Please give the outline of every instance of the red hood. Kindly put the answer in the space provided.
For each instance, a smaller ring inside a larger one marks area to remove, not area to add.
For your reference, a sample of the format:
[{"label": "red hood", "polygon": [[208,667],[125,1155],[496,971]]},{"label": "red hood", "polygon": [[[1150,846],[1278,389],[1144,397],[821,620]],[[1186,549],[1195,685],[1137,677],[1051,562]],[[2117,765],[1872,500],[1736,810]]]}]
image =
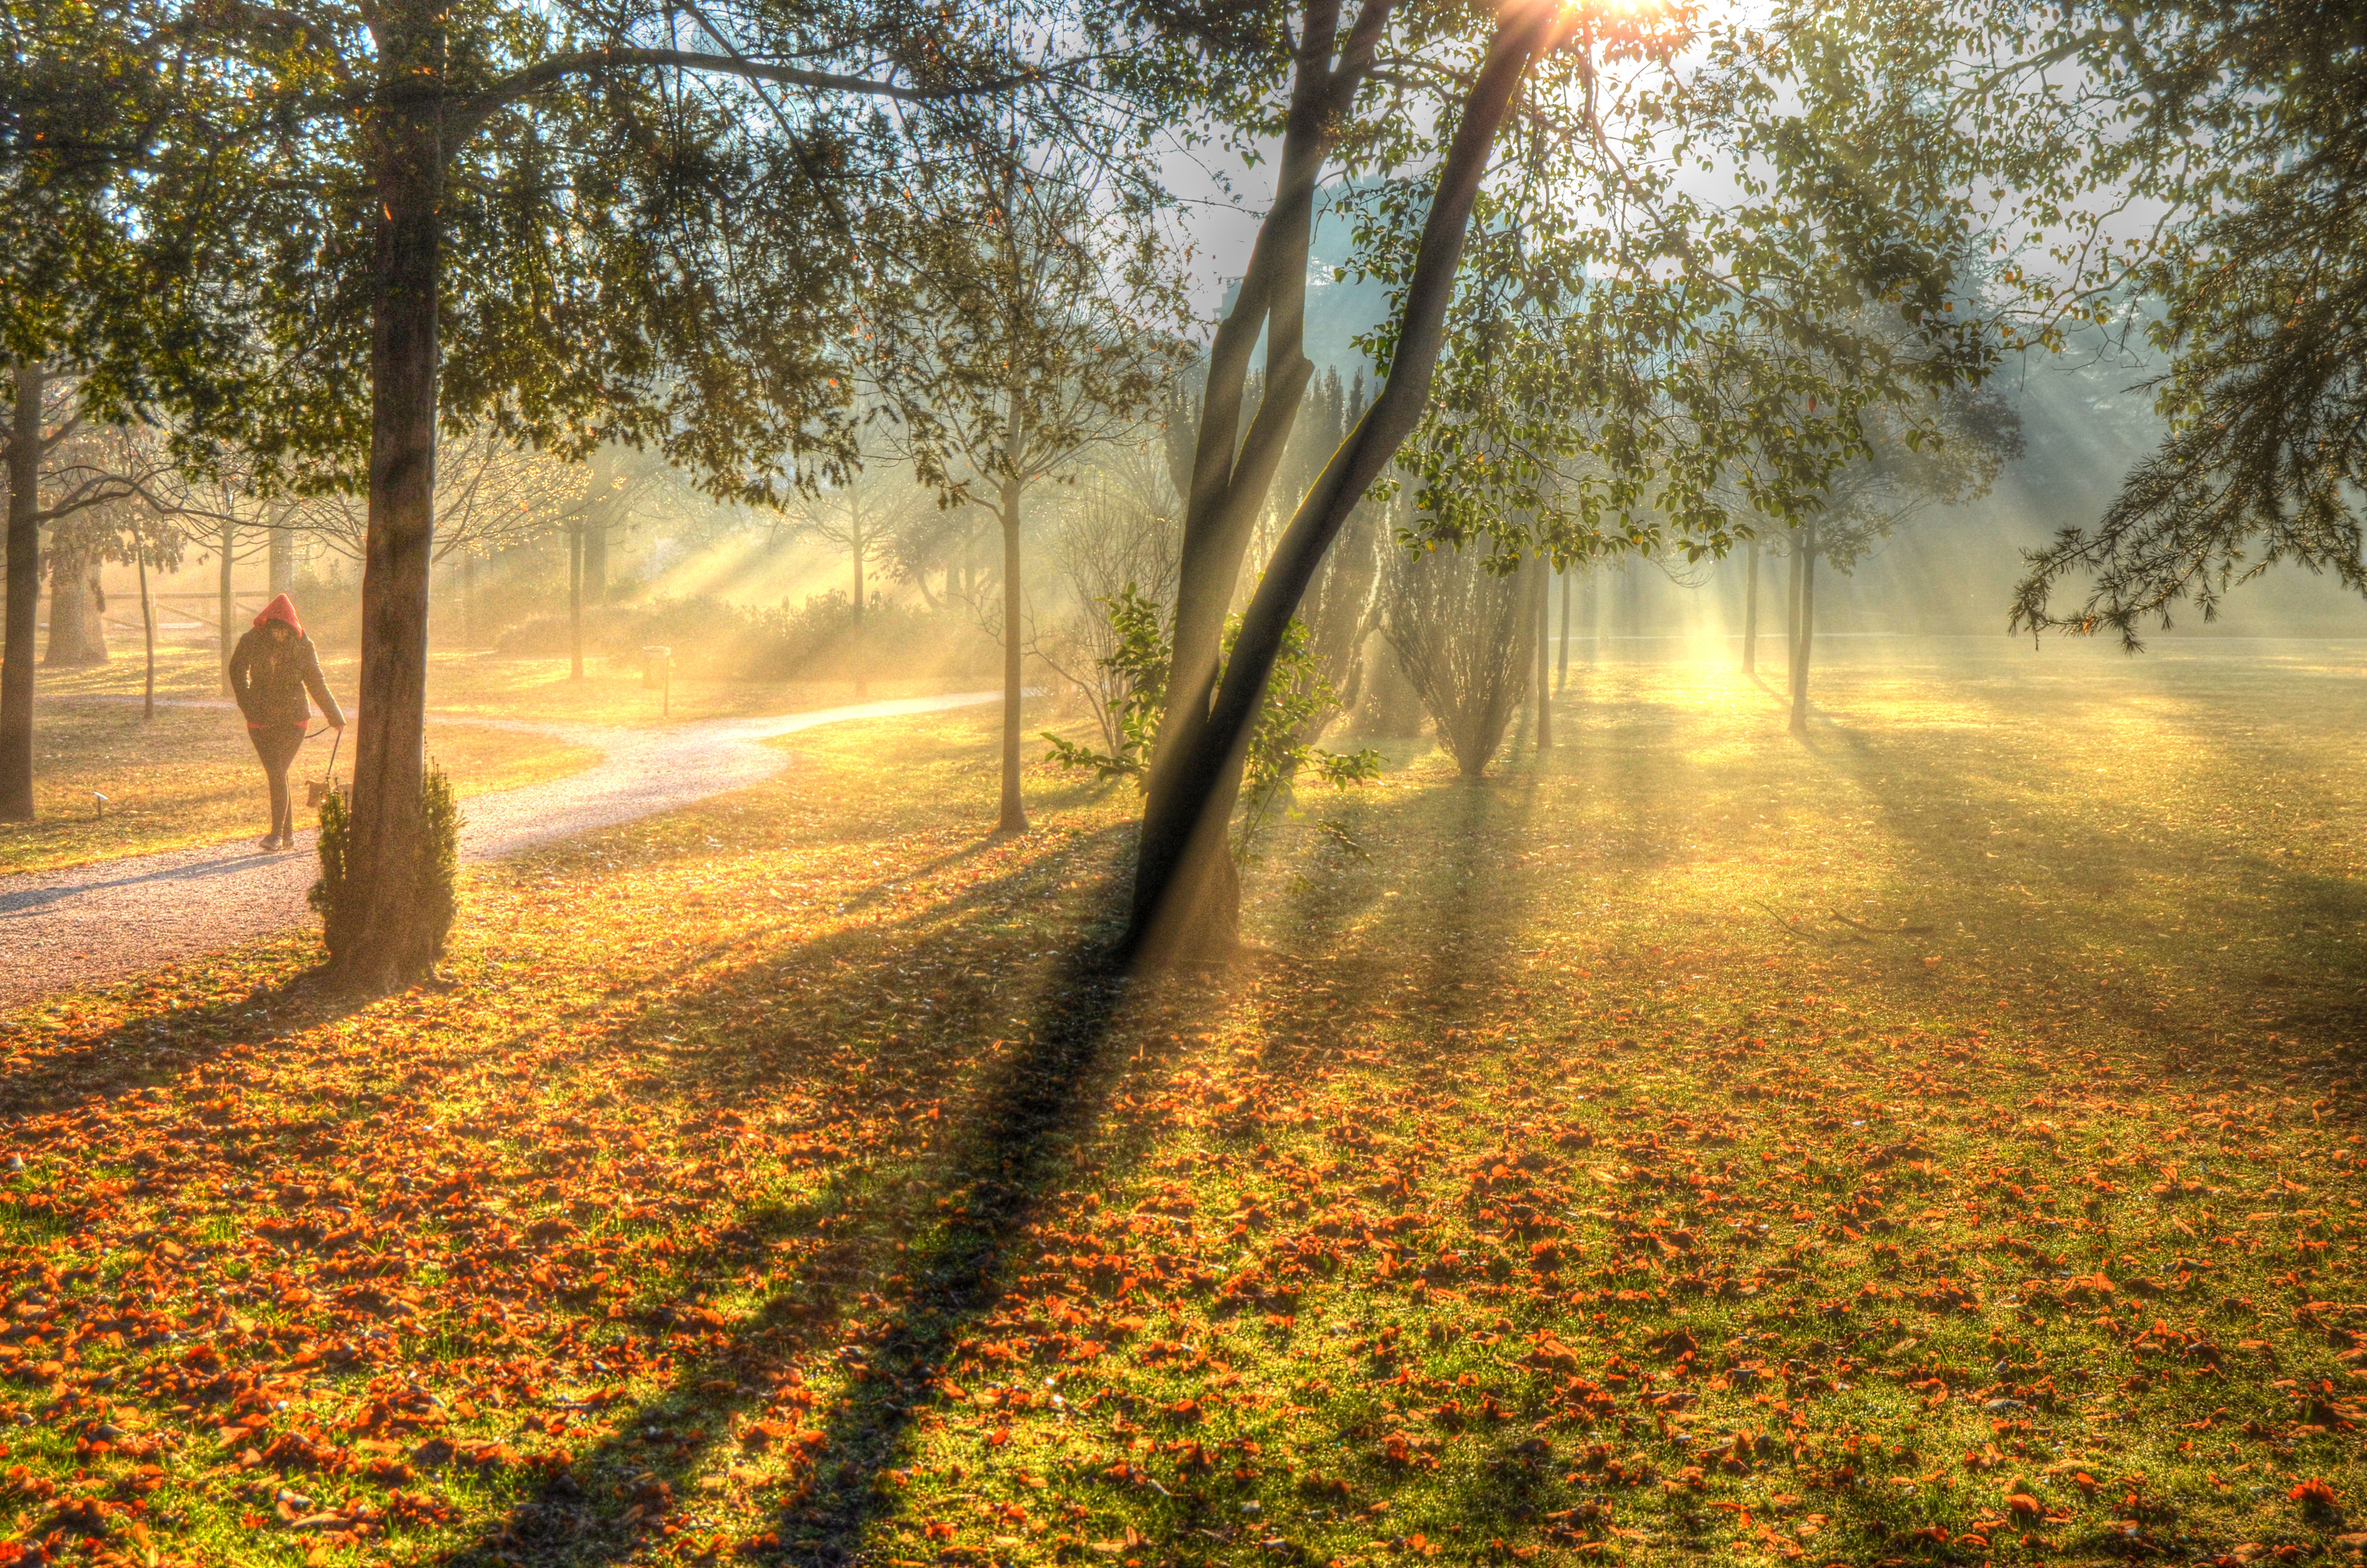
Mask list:
[{"label": "red hood", "polygon": [[267,622],[276,620],[285,623],[299,635],[302,635],[303,630],[293,603],[286,593],[281,593],[273,598],[255,619],[253,625],[259,630]]}]

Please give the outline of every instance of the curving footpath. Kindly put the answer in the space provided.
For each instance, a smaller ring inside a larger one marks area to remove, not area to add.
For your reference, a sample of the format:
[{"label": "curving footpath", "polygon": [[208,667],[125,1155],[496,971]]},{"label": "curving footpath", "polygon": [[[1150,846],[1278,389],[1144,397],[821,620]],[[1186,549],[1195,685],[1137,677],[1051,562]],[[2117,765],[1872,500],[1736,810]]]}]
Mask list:
[{"label": "curving footpath", "polygon": [[[287,929],[310,918],[304,897],[317,869],[308,832],[291,853],[261,853],[248,839],[0,879],[0,1016],[49,993],[91,986]],[[461,850],[465,860],[492,858],[566,836],[685,806],[774,778],[787,760],[765,741],[829,723],[923,713],[1000,701],[999,691],[885,700],[773,717],[706,721],[648,730],[468,720],[555,736],[605,754],[590,769],[550,781],[473,797],[465,802]]]}]

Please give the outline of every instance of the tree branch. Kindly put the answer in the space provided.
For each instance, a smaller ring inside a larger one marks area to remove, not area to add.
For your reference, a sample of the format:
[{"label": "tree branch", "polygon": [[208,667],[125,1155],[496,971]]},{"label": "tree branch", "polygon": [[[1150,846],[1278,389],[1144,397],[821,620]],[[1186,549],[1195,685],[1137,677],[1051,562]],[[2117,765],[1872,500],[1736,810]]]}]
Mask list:
[{"label": "tree branch", "polygon": [[831,92],[885,97],[906,102],[934,102],[1001,93],[1042,79],[1052,73],[1037,67],[980,82],[942,88],[918,88],[874,79],[751,61],[726,54],[669,48],[639,47],[579,51],[550,57],[517,72],[458,105],[453,128],[459,137],[466,138],[493,114],[526,97],[572,77],[618,71],[677,68]]}]

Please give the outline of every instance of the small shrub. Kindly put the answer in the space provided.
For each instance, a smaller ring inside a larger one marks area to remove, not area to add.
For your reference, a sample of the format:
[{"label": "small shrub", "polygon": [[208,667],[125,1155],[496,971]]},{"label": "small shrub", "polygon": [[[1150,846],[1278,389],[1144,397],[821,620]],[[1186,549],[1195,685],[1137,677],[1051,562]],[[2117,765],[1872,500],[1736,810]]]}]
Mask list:
[{"label": "small shrub", "polygon": [[[1307,627],[1293,619],[1269,679],[1244,766],[1242,821],[1235,853],[1246,856],[1272,808],[1304,771],[1339,789],[1377,778],[1381,758],[1370,749],[1342,755],[1319,749],[1308,738],[1339,705],[1339,696],[1311,653]],[[1130,585],[1116,597],[1103,601],[1115,632],[1114,652],[1100,663],[1112,679],[1111,703],[1119,740],[1112,753],[1099,753],[1046,731],[1049,764],[1110,778],[1129,777],[1145,783],[1157,723],[1165,701],[1165,679],[1172,659],[1169,630],[1155,606]],[[1229,659],[1240,623],[1238,616],[1228,621],[1222,650]]]},{"label": "small shrub", "polygon": [[[423,778],[421,788],[422,834],[415,886],[416,905],[410,919],[400,971],[424,974],[443,954],[457,911],[458,843],[461,819],[447,774],[431,763]],[[334,964],[350,947],[358,901],[348,872],[352,822],[345,792],[333,790],[321,806],[318,844],[321,875],[308,893],[308,903],[323,919],[323,942]]]},{"label": "small shrub", "polygon": [[1521,577],[1497,571],[1478,553],[1431,549],[1396,553],[1390,561],[1381,631],[1435,726],[1439,743],[1467,778],[1478,778],[1493,756],[1528,690],[1532,648],[1525,637],[1530,606]]}]

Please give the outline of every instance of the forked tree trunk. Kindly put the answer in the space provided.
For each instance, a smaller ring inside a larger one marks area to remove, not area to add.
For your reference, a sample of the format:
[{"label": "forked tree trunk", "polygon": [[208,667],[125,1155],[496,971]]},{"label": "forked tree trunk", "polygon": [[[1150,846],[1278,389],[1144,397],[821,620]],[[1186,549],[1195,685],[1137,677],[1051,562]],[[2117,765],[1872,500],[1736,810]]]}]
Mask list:
[{"label": "forked tree trunk", "polygon": [[[1273,206],[1261,224],[1231,311],[1221,321],[1211,347],[1186,506],[1165,709],[1154,741],[1147,787],[1146,819],[1172,812],[1180,763],[1197,743],[1216,685],[1225,620],[1238,585],[1244,556],[1288,441],[1314,367],[1303,352],[1306,281],[1316,193],[1326,159],[1371,60],[1394,0],[1365,0],[1336,68],[1332,62],[1341,9],[1339,0],[1307,0]],[[1266,347],[1262,394],[1245,438],[1240,434],[1251,356],[1263,330]]]},{"label": "forked tree trunk", "polygon": [[14,366],[14,412],[7,455],[8,493],[5,641],[0,642],[0,821],[30,822],[34,816],[32,778],[34,671],[40,586],[39,479],[43,437],[41,412],[47,378],[44,365],[21,360]]},{"label": "forked tree trunk", "polygon": [[[371,356],[373,417],[361,619],[362,655],[346,899],[334,967],[343,977],[366,988],[387,988],[425,973],[435,956],[421,919],[423,735],[437,389],[443,153],[432,101],[418,110],[396,101],[380,108],[368,148],[378,199]],[[391,86],[408,74],[441,72],[441,40],[428,7],[411,0],[380,36],[381,82]]]},{"label": "forked tree trunk", "polygon": [[1546,45],[1560,18],[1554,7],[1508,7],[1485,60],[1471,81],[1408,280],[1391,377],[1327,464],[1281,537],[1248,607],[1206,721],[1175,761],[1171,789],[1146,807],[1127,948],[1135,959],[1156,962],[1224,957],[1236,946],[1239,884],[1229,876],[1229,824],[1239,797],[1247,745],[1288,627],[1330,544],[1418,423],[1429,397],[1474,202],[1495,142],[1535,53]]},{"label": "forked tree trunk", "polygon": [[1002,543],[1003,607],[1003,699],[1000,814],[996,832],[1000,834],[1025,834],[1030,829],[1024,809],[1021,784],[1022,705],[1023,701],[1021,535],[1023,487],[1015,481],[1007,481],[1001,486],[999,513]]},{"label": "forked tree trunk", "polygon": [[1748,675],[1755,673],[1756,645],[1758,631],[1759,591],[1761,544],[1754,537],[1747,545],[1747,558],[1741,670]]}]

